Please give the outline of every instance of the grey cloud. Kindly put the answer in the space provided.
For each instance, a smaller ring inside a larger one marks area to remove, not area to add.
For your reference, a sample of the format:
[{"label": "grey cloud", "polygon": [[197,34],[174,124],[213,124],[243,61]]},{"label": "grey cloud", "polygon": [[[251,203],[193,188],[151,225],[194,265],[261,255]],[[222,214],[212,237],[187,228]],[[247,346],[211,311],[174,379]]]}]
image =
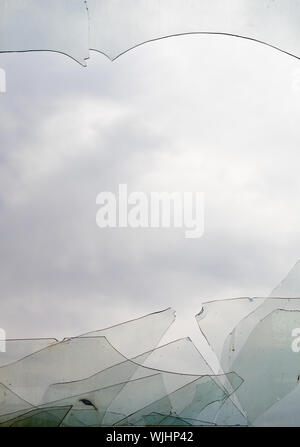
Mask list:
[{"label": "grey cloud", "polygon": [[[267,295],[299,256],[298,169],[299,136],[297,129],[299,95],[291,90],[293,75],[300,63],[265,47],[248,42],[203,36],[153,43],[134,51],[113,63],[98,54],[86,70],[56,54],[1,55],[0,64],[8,73],[8,93],[1,96],[0,239],[1,326],[6,327],[9,336],[65,336],[87,331],[169,306],[177,308],[180,324],[173,333],[189,335],[194,316],[200,310],[202,300],[234,296]],[[200,240],[187,241],[182,230],[100,230],[96,225],[96,194],[104,190],[116,191],[119,183],[128,183],[130,190],[143,191],[181,190],[204,191],[206,195],[205,235]]]}]

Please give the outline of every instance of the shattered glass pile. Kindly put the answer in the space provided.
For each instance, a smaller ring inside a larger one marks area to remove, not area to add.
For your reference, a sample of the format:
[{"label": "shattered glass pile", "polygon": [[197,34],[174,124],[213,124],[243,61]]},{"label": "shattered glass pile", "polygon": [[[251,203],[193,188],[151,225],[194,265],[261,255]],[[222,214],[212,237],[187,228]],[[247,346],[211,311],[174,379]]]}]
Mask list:
[{"label": "shattered glass pile", "polygon": [[98,51],[113,60],[129,50],[147,42],[168,37],[189,34],[218,34],[245,38],[266,44],[296,57],[300,58],[300,33],[299,29],[300,5],[298,0],[231,0],[227,2],[221,0],[75,0],[0,0],[0,52],[43,51],[53,51],[67,55],[84,65],[89,57],[89,50]]},{"label": "shattered glass pile", "polygon": [[[219,360],[219,371],[214,371],[189,338],[180,339],[158,347],[159,342],[175,319],[174,310],[169,309],[105,329],[66,339],[60,342],[54,339],[6,340],[6,351],[0,354],[0,426],[60,426],[64,427],[83,426],[266,426],[300,426],[300,298],[239,298],[205,303],[196,318],[201,331]],[[289,283],[295,291],[295,277],[300,277],[299,262],[279,287],[289,294]]]},{"label": "shattered glass pile", "polygon": [[7,340],[6,345],[6,353],[1,354],[0,381],[0,426],[48,426],[151,425],[214,425],[216,415],[223,424],[225,407],[231,412],[236,411],[243,417],[230,401],[231,394],[242,385],[242,379],[234,373],[215,375],[193,344],[190,339],[181,339],[160,347],[154,348],[175,318],[174,310],[168,309],[111,328],[94,332],[59,342],[53,339],[45,340]]}]

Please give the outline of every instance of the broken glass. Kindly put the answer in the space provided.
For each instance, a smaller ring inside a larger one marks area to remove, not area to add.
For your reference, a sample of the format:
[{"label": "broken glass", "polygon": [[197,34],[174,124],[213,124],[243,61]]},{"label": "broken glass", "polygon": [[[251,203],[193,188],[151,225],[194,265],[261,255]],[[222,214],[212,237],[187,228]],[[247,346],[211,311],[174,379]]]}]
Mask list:
[{"label": "broken glass", "polygon": [[298,25],[300,12],[300,6],[298,0],[232,0],[228,3],[221,0],[215,1],[205,0],[138,0],[58,0],[0,0],[0,52],[43,51],[53,51],[68,55],[83,65],[89,57],[89,50],[98,51],[113,60],[129,50],[147,42],[173,36],[193,34],[213,34],[240,37],[266,44],[299,58],[300,54],[300,34]]},{"label": "broken glass", "polygon": [[[220,385],[216,377],[212,376],[202,376],[183,386],[161,398],[153,402],[122,420],[117,425],[141,425],[143,419],[150,414],[157,413],[166,417],[169,416],[190,420],[191,419],[200,421],[202,426],[204,422],[201,416],[202,411],[210,404],[217,401],[225,401],[229,396],[227,392]],[[237,375],[233,373],[228,375],[228,379],[232,384],[235,390],[242,384],[242,379]],[[208,421],[208,425],[212,423]]]},{"label": "broken glass", "polygon": [[62,53],[74,59],[83,65],[86,65],[86,60],[89,56],[88,46],[88,23],[86,6],[83,0],[0,0],[0,52],[48,51]]},{"label": "broken glass", "polygon": [[295,265],[290,271],[285,279],[280,282],[273,290],[270,295],[272,297],[282,297],[295,298],[300,297],[300,260]]},{"label": "broken glass", "polygon": [[280,420],[283,425],[299,424],[297,407],[300,380],[297,354],[300,350],[300,341],[295,340],[295,328],[300,331],[300,298],[243,298],[205,303],[202,310],[196,317],[201,330],[218,356],[220,363],[220,373],[216,375],[189,338],[179,339],[161,346],[156,346],[174,319],[174,311],[170,309],[108,328],[58,342],[54,339],[22,341],[8,340],[7,346],[12,348],[12,354],[0,369],[0,424],[6,426],[85,426],[180,425],[184,426],[199,425],[232,425],[236,426],[278,424]]},{"label": "broken glass", "polygon": [[[176,316],[171,308],[108,328],[58,342],[54,339],[44,340],[8,340],[7,347],[13,351],[0,370],[0,426],[89,426],[112,425],[149,425],[154,418],[159,425],[215,425],[214,421],[223,405],[242,384],[244,380],[234,372],[223,375],[216,375],[189,338],[180,339],[158,347],[156,346]],[[117,345],[118,350],[112,345],[112,341]]]},{"label": "broken glass", "polygon": [[70,407],[51,407],[53,408],[41,409],[36,409],[29,412],[16,417],[6,422],[0,423],[0,427],[57,427],[61,425],[64,419],[70,410]]},{"label": "broken glass", "polygon": [[13,363],[33,353],[43,349],[52,344],[57,343],[57,340],[53,338],[53,339],[42,338],[40,339],[22,339],[24,340],[13,339],[5,340],[5,352],[1,352],[0,361],[0,367],[8,364]]},{"label": "broken glass", "polygon": [[[104,336],[95,336],[93,332],[88,335],[70,339],[66,339],[61,342],[51,343],[44,348],[29,355],[25,351],[23,358],[0,368],[0,382],[23,399],[34,405],[40,404],[46,391],[51,384],[59,382],[69,382],[85,378],[105,369],[123,362],[126,358],[116,349],[112,346]],[[114,341],[116,336],[120,341],[118,348],[124,348],[128,345],[136,345],[136,339],[139,338],[138,350],[145,347],[153,349],[157,344],[174,319],[174,312],[171,308],[124,324],[118,325],[103,332],[111,336]],[[141,337],[140,332],[145,327],[145,336]],[[27,345],[20,341],[20,348]],[[95,333],[102,333],[101,330]]]},{"label": "broken glass", "polygon": [[[113,347],[126,357],[130,358],[151,350],[158,344],[175,319],[175,312],[171,307],[162,311],[153,313],[134,320],[123,323],[107,328],[91,332],[81,335],[81,337],[105,337],[109,340]],[[143,335],[137,344],[136,341],[142,332]]]},{"label": "broken glass", "polygon": [[[263,424],[265,412],[269,415],[268,423],[270,423],[271,408],[276,405],[278,414],[285,423],[291,418],[293,406],[289,412],[285,405],[280,413],[280,402],[298,391],[299,377],[298,355],[293,348],[293,331],[300,327],[300,299],[280,298],[273,298],[243,298],[203,304],[203,310],[197,317],[199,326],[219,358],[222,371],[233,371],[243,378],[243,385],[234,394],[235,403],[245,412],[249,425],[258,425]],[[222,324],[218,327],[218,318],[223,320]],[[277,416],[277,422],[281,419]],[[229,401],[225,404],[230,405]]]}]

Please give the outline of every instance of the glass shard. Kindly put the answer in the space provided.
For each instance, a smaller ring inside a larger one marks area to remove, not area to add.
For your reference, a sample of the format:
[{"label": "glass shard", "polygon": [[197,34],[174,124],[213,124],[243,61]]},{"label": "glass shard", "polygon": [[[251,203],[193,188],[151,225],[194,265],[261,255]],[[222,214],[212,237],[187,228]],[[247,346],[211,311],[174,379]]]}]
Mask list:
[{"label": "glass shard", "polygon": [[[293,395],[298,392],[299,376],[298,357],[294,347],[294,330],[300,330],[300,299],[294,298],[255,298],[250,300],[246,297],[241,299],[210,303],[204,306],[205,311],[197,316],[199,326],[209,341],[219,358],[222,371],[234,371],[245,381],[234,393],[232,401],[240,412],[245,417],[250,425],[263,425],[267,420],[270,425],[278,423],[279,415],[283,424],[287,426],[293,417],[294,405],[288,409],[286,403],[289,400],[293,401]],[[216,324],[223,315],[222,334],[216,329]],[[276,407],[276,416],[271,423],[272,406]],[[239,417],[235,410],[235,419]],[[228,400],[226,406],[231,405]],[[227,408],[226,419],[229,413]],[[213,312],[209,313],[210,307]]]},{"label": "glass shard", "polygon": [[88,46],[88,22],[86,6],[83,0],[0,0],[0,52],[48,51],[61,53],[69,56],[77,61],[82,65],[86,65],[86,60],[89,56]]},{"label": "glass shard", "polygon": [[[0,426],[66,426],[135,425],[150,425],[155,419],[159,425],[215,425],[216,416],[223,405],[243,383],[243,379],[234,372],[223,375],[215,375],[212,370],[189,338],[177,340],[156,348],[156,345],[175,318],[174,310],[168,309],[135,320],[59,342],[54,339],[44,340],[9,340],[7,345],[11,353],[6,358],[6,363],[0,369]],[[215,403],[220,404],[212,410],[206,411],[208,407],[212,408]],[[111,340],[117,345],[118,349],[113,346]],[[130,358],[122,354],[120,350],[126,353]]]},{"label": "glass shard", "polygon": [[215,34],[240,37],[266,44],[296,57],[300,58],[300,37],[299,26],[300,6],[298,0],[232,0],[228,3],[221,0],[188,0],[128,0],[0,0],[0,52],[41,51],[54,51],[68,55],[84,65],[89,57],[89,49],[98,51],[113,60],[133,48],[147,42],[173,36],[192,34]]},{"label": "glass shard", "polygon": [[273,290],[270,295],[272,297],[284,297],[293,298],[300,297],[300,260],[295,265],[290,271],[285,279],[280,282]]}]

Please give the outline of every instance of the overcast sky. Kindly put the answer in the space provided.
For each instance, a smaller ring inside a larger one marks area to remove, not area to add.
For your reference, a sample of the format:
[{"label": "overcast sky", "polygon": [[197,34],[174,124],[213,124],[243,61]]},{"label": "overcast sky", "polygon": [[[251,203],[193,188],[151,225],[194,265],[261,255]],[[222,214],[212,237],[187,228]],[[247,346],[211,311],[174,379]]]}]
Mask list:
[{"label": "overcast sky", "polygon": [[[300,256],[300,229],[299,124],[300,92],[293,88],[295,76],[300,76],[300,62],[267,46],[235,38],[203,35],[174,38],[141,46],[112,63],[102,54],[92,53],[87,69],[63,55],[51,53],[33,53],[0,55],[0,65],[7,73],[7,94],[0,94],[0,273],[1,295],[0,327],[5,328],[8,337],[70,336],[93,330],[171,306],[177,310],[178,321],[170,334],[175,337],[196,334],[195,314],[199,312],[203,301],[242,296],[266,296],[290,269]],[[202,239],[186,239],[181,229],[100,229],[96,224],[96,195],[102,191],[117,192],[119,183],[127,183],[129,191],[203,191],[205,195],[205,231]]]}]

